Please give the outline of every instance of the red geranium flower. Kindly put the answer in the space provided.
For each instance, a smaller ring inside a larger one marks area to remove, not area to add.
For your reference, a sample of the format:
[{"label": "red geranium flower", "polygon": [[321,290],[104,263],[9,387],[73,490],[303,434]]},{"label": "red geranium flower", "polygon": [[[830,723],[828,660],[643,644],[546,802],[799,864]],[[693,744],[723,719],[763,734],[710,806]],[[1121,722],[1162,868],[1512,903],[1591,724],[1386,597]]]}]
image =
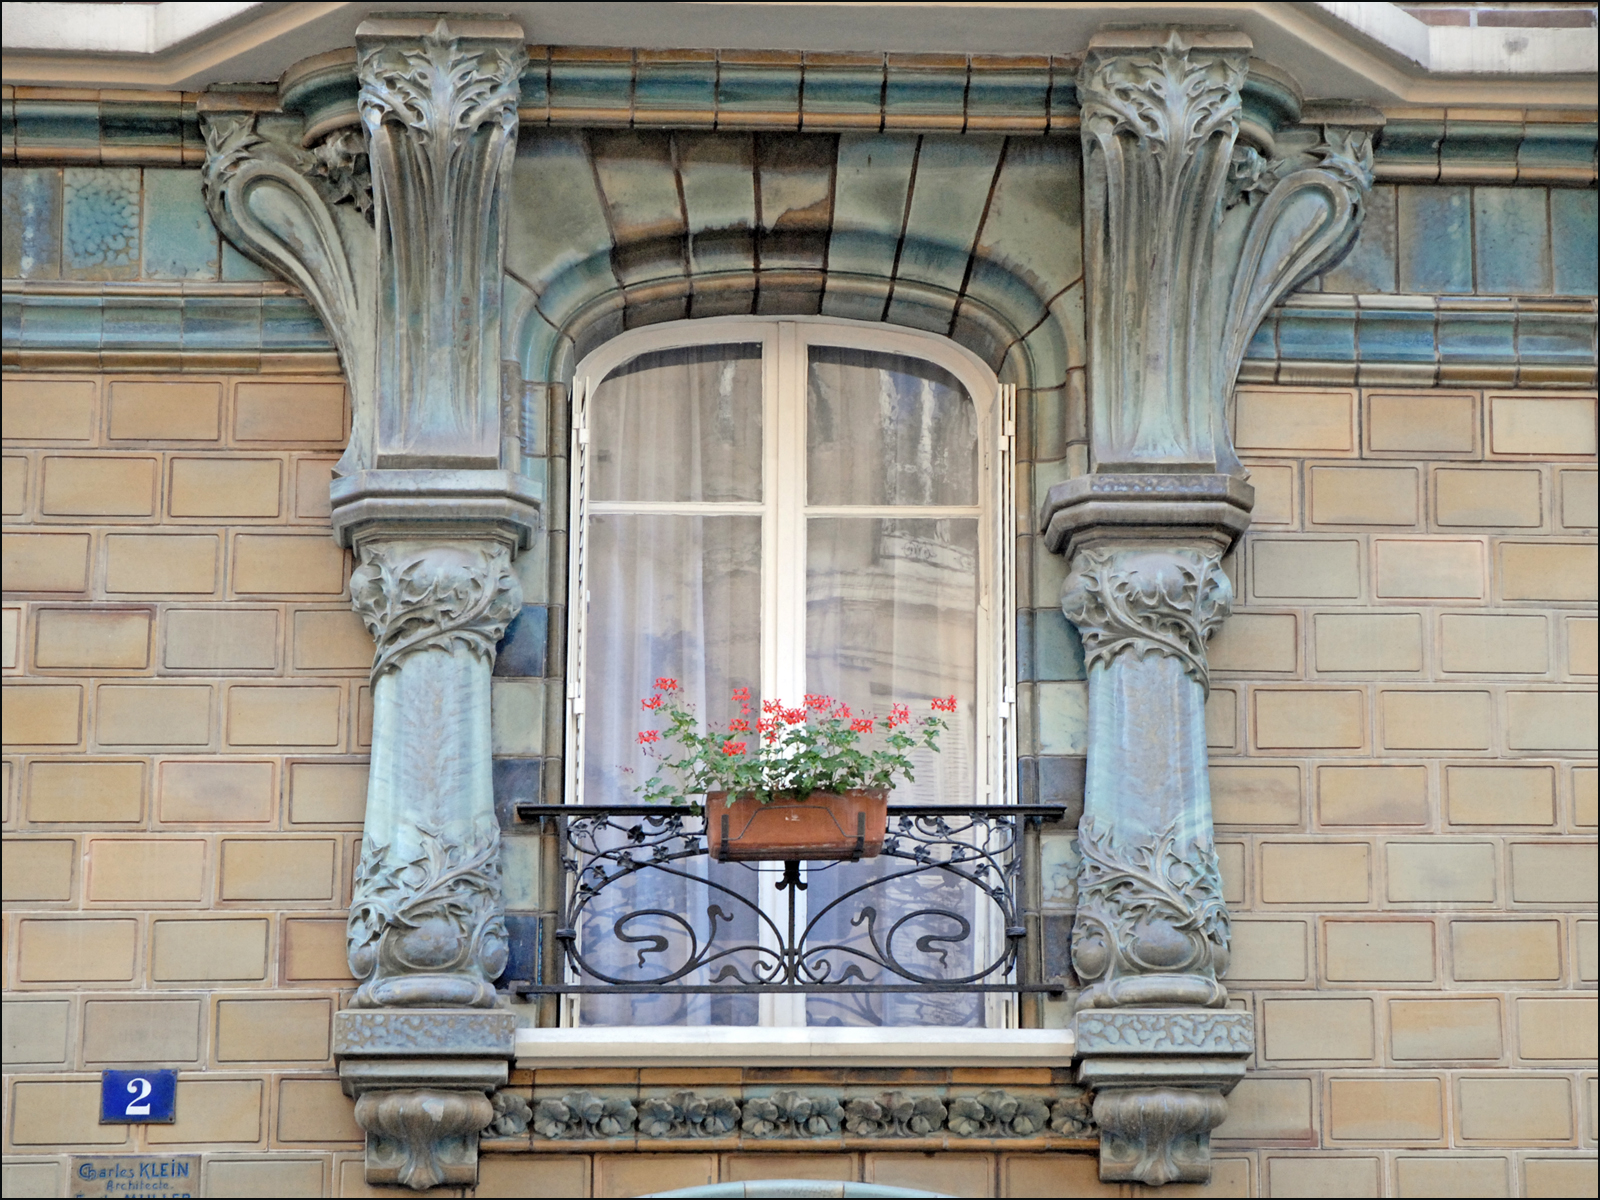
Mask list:
[{"label": "red geranium flower", "polygon": [[659,742],[659,733],[655,730],[646,730],[638,733],[637,738],[639,744],[649,744]]},{"label": "red geranium flower", "polygon": [[657,690],[667,692],[672,692],[678,690],[679,685],[677,679],[666,677],[657,677],[654,681],[653,687]]},{"label": "red geranium flower", "polygon": [[748,721],[743,719],[737,719],[730,722],[729,732],[750,732],[750,726]]},{"label": "red geranium flower", "polygon": [[646,700],[641,701],[642,709],[653,711],[659,709],[662,703],[662,697],[658,695]]},{"label": "red geranium flower", "polygon": [[735,756],[745,754],[747,747],[747,743],[728,740],[723,743],[721,750],[724,755]]},{"label": "red geranium flower", "polygon": [[863,718],[859,719],[851,719],[850,728],[852,732],[861,733],[871,733],[874,729],[874,721],[870,718]]}]

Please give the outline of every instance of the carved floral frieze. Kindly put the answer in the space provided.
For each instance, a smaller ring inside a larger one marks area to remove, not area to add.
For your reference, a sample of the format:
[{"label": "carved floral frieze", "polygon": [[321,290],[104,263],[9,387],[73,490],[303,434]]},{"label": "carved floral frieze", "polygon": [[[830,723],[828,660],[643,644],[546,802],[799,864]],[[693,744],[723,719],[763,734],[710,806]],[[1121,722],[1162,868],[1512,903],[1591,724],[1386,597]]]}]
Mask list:
[{"label": "carved floral frieze", "polygon": [[740,1138],[762,1140],[865,1138],[876,1139],[928,1138],[948,1134],[961,1138],[1094,1138],[1091,1097],[1084,1089],[1067,1086],[1046,1094],[1013,1095],[1001,1089],[958,1095],[887,1092],[872,1096],[844,1096],[837,1092],[778,1089],[761,1096],[703,1095],[689,1089],[645,1098],[578,1091],[537,1099],[526,1117],[516,1103],[496,1095],[494,1132],[500,1136],[518,1136],[530,1129],[541,1140],[574,1141],[636,1137],[648,1139]]}]

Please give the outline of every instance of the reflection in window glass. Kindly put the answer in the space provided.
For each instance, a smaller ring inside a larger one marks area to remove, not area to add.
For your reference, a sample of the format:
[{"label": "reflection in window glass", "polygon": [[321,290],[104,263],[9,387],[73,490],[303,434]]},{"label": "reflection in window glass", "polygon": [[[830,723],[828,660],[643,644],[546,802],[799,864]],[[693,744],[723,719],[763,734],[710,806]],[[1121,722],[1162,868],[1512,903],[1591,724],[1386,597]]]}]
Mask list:
[{"label": "reflection in window glass", "polygon": [[590,403],[590,498],[597,501],[753,501],[761,499],[762,414],[761,393],[761,345],[755,344],[694,346],[644,354],[607,375]]},{"label": "reflection in window glass", "polygon": [[815,505],[974,505],[978,501],[976,413],[970,397],[954,376],[928,362],[914,358],[826,346],[810,348],[807,409],[808,502]]}]

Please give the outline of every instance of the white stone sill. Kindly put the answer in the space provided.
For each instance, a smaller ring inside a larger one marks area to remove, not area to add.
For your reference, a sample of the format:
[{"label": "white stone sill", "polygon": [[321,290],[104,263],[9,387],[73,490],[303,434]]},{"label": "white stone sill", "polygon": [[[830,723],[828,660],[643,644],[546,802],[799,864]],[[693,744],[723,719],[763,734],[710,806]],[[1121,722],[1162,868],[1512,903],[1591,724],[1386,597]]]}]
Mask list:
[{"label": "white stone sill", "polygon": [[891,1067],[1067,1067],[1074,1060],[1075,1038],[1070,1029],[831,1028],[789,1027],[672,1027],[520,1028],[517,1033],[516,1062],[520,1069],[730,1066]]}]

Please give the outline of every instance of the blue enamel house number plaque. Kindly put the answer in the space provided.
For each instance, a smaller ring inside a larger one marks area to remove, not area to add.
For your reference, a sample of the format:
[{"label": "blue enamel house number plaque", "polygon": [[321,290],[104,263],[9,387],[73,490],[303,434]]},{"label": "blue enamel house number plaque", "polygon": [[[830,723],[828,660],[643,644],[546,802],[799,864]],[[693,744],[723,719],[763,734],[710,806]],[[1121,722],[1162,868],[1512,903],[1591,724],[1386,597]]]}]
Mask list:
[{"label": "blue enamel house number plaque", "polygon": [[174,1123],[177,1075],[176,1069],[150,1069],[146,1070],[105,1070],[102,1074],[102,1086],[100,1123]]}]

